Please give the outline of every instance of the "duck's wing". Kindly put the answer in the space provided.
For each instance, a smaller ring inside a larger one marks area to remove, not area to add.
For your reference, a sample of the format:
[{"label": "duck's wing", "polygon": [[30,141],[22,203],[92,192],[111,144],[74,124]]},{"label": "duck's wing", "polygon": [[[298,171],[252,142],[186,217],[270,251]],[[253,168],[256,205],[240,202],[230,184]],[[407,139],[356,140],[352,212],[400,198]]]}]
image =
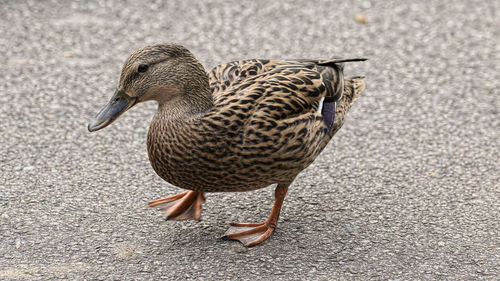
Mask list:
[{"label": "duck's wing", "polygon": [[261,182],[269,184],[291,179],[315,159],[341,125],[342,118],[334,122],[335,115],[338,111],[335,105],[339,104],[338,110],[344,107],[336,98],[341,96],[344,79],[341,66],[337,62],[325,63],[314,60],[285,60],[275,61],[247,60],[216,67],[210,74],[210,81],[214,91],[214,108],[204,116],[201,122],[194,125],[201,135],[210,135],[210,141],[200,141],[200,145],[212,145],[211,151],[219,151],[221,159],[235,166],[246,183],[253,185],[254,178],[259,178]]},{"label": "duck's wing", "polygon": [[[288,162],[294,159],[300,162],[298,166],[303,167],[305,162],[312,161],[324,146],[319,145],[328,137],[329,124],[333,123],[335,108],[328,114],[324,115],[322,111],[326,103],[334,103],[335,101],[324,101],[327,97],[332,99],[341,95],[343,84],[343,79],[341,67],[333,65],[321,65],[314,61],[268,61],[264,63],[260,60],[247,61],[231,63],[212,72],[211,82],[214,87],[215,108],[209,119],[213,127],[223,127],[228,137],[236,138],[236,152],[246,159],[255,158],[254,161],[267,161]],[[261,160],[266,154],[269,160]],[[324,118],[331,118],[329,122]]]},{"label": "duck's wing", "polygon": [[333,122],[335,110],[335,103],[341,98],[344,86],[342,62],[361,60],[363,59],[304,60],[265,60],[253,59],[233,62],[215,67],[209,74],[211,86],[214,94],[214,101],[217,108],[228,115],[233,114],[235,109],[242,108],[245,112],[238,114],[245,115],[248,119],[252,115],[258,116],[264,114],[271,115],[270,119],[275,121],[297,116],[302,113],[317,112],[324,117],[325,122],[329,128]]},{"label": "duck's wing", "polygon": [[[231,62],[219,65],[211,69],[208,73],[210,86],[215,99],[233,92],[228,89],[234,84],[239,84],[254,77],[262,74],[271,72],[277,68],[301,68],[299,67],[309,68],[313,67],[321,74],[326,90],[325,102],[340,100],[343,88],[343,80],[339,78],[342,73],[345,62],[363,61],[367,59],[363,58],[351,58],[349,59],[335,58],[334,59],[324,60],[299,59],[293,60],[278,60],[256,59],[250,59]],[[292,79],[295,81],[300,84],[300,80]]]}]

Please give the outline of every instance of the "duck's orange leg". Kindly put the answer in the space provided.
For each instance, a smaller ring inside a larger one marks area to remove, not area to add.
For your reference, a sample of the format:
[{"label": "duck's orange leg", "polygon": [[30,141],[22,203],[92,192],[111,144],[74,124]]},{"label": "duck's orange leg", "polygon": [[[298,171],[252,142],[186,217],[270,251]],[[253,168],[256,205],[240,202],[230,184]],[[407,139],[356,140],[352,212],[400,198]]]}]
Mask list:
[{"label": "duck's orange leg", "polygon": [[259,223],[231,223],[229,228],[225,233],[224,237],[235,240],[239,241],[248,247],[256,245],[262,242],[270,237],[276,227],[281,208],[288,189],[288,184],[284,185],[278,184],[275,190],[275,201],[272,209],[270,214],[268,218],[265,222]]},{"label": "duck's orange leg", "polygon": [[155,208],[159,208],[165,210],[166,216],[166,220],[200,220],[202,211],[202,205],[205,200],[205,196],[202,192],[194,191],[189,190],[182,193],[171,196],[161,199],[149,202],[149,206]]}]

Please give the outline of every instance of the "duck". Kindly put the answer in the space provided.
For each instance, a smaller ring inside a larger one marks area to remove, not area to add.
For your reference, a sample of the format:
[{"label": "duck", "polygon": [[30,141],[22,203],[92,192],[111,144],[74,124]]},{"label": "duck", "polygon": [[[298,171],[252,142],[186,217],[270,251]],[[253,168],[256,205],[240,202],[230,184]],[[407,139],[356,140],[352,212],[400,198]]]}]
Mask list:
[{"label": "duck", "polygon": [[207,72],[203,66],[187,48],[175,43],[157,43],[142,48],[132,53],[124,63],[116,90],[109,101],[88,125],[88,130],[92,132],[105,128],[129,109],[142,102],[155,101],[158,105],[147,134],[147,149],[150,163],[157,175],[170,184],[185,190],[181,193],[150,202],[148,206],[164,210],[166,220],[200,220],[206,193],[215,192],[239,192],[255,190],[275,185],[273,206],[265,222],[249,223],[232,222],[223,237],[239,241],[248,247],[257,245],[269,238],[277,226],[279,214],[289,187],[299,173],[311,164],[342,126],[346,115],[353,103],[365,89],[364,76],[344,78],[343,71],[345,63],[367,60],[362,58],[316,60],[312,59],[246,59],[218,65]]}]

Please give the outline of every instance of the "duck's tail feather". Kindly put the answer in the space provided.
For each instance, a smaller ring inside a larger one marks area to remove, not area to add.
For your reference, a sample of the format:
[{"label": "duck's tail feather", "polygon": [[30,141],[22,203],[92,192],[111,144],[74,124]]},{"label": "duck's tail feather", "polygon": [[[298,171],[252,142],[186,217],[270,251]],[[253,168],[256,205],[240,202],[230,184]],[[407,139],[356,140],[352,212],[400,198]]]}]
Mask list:
[{"label": "duck's tail feather", "polygon": [[368,59],[366,58],[351,58],[345,59],[337,58],[339,59],[321,60],[316,63],[318,65],[325,66],[329,66],[331,67],[335,65],[339,67],[341,71],[342,70],[343,70],[345,61],[346,62],[356,62],[365,61]]},{"label": "duck's tail feather", "polygon": [[352,104],[362,93],[365,89],[366,87],[364,79],[366,77],[362,76],[352,76],[354,77],[349,77],[345,79],[344,78],[345,83],[344,90],[344,95],[348,97],[346,97],[346,102],[349,102],[351,106]]},{"label": "duck's tail feather", "polygon": [[339,59],[321,60],[316,63],[319,65],[328,65],[340,63],[350,62],[365,61],[369,59],[365,58],[350,58],[346,59],[338,58]]}]

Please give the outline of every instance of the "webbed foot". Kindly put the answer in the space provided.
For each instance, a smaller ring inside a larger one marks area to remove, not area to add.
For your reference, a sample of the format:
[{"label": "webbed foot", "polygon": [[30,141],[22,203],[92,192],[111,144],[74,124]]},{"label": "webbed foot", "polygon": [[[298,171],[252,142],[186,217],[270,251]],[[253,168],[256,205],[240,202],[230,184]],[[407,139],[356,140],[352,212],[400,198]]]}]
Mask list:
[{"label": "webbed foot", "polygon": [[275,190],[275,201],[271,212],[267,220],[261,223],[230,223],[230,228],[228,229],[223,237],[226,238],[240,241],[242,243],[247,247],[254,246],[264,241],[270,237],[276,227],[281,208],[288,189],[288,184],[278,184]]},{"label": "webbed foot", "polygon": [[149,202],[149,206],[155,208],[159,208],[165,211],[166,216],[166,220],[200,220],[202,211],[202,205],[205,200],[205,196],[202,192],[194,191],[189,190],[182,193],[171,196],[161,199]]},{"label": "webbed foot", "polygon": [[260,223],[230,223],[230,227],[225,233],[224,237],[230,239],[237,240],[244,244],[244,246],[248,247],[253,246],[259,244],[265,240],[271,235],[275,228],[275,226],[268,225],[267,221]]}]

